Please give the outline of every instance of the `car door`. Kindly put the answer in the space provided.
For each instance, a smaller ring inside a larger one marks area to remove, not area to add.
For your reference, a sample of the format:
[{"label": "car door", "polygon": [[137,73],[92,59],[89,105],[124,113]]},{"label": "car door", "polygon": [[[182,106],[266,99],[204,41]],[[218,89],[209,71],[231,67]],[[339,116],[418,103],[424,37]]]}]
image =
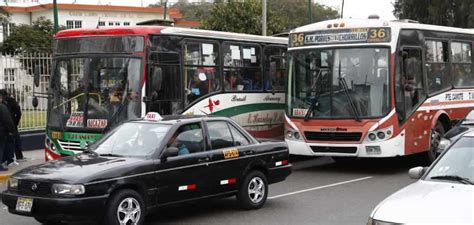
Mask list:
[{"label": "car door", "polygon": [[255,153],[251,148],[250,141],[237,129],[233,125],[226,121],[215,120],[217,121],[208,121],[206,122],[210,146],[211,160],[210,169],[212,172],[210,181],[213,187],[212,191],[215,193],[229,192],[237,189],[243,173],[251,158],[250,156]]},{"label": "car door", "polygon": [[206,176],[210,173],[209,168],[210,154],[204,150],[206,147],[202,123],[200,122],[187,124],[180,126],[169,140],[167,147],[175,147],[179,149],[178,155],[169,157],[161,160],[157,167],[158,196],[157,201],[160,205],[176,202],[184,201],[200,197],[209,194],[210,188],[206,180]]}]

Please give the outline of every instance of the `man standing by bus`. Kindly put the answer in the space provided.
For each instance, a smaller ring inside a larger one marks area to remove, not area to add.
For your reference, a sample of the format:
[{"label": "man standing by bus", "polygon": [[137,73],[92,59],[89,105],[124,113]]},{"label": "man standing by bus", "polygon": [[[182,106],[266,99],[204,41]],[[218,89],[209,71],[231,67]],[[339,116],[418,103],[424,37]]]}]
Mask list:
[{"label": "man standing by bus", "polygon": [[4,95],[2,94],[4,90],[0,90],[0,171],[7,171],[7,168],[3,167],[3,163],[6,162],[6,165],[13,162],[12,154],[9,151],[11,147],[9,143],[13,138],[13,134],[15,130],[14,124],[4,100]]}]

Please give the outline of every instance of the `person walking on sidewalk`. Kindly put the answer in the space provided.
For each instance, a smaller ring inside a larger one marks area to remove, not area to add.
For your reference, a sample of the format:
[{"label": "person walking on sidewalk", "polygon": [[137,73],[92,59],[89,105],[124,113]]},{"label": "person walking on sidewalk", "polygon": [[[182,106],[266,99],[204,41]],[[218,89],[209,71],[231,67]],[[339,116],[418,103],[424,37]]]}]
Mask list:
[{"label": "person walking on sidewalk", "polygon": [[10,94],[3,90],[0,90],[0,95],[4,95],[4,100],[8,108],[15,126],[16,130],[14,134],[14,152],[16,160],[20,162],[20,161],[24,161],[27,159],[23,157],[22,149],[22,144],[20,136],[18,130],[19,123],[22,115],[20,106],[19,105],[15,98],[13,98]]},{"label": "person walking on sidewalk", "polygon": [[15,130],[14,124],[7,107],[4,103],[3,95],[0,95],[0,171],[7,171],[8,169],[2,166],[5,161],[7,165],[13,162],[13,158],[9,151],[10,146],[9,143],[13,138],[13,134]]}]

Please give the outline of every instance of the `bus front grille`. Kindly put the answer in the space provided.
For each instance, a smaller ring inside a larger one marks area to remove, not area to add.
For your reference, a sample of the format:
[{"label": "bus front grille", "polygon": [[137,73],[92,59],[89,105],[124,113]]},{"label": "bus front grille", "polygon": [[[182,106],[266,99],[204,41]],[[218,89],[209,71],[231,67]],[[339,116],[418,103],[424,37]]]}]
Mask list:
[{"label": "bus front grille", "polygon": [[[81,144],[80,141],[68,141],[58,140],[58,142],[61,148],[62,149],[66,151],[82,151],[85,149],[81,148]],[[87,148],[87,145],[86,146]]]},{"label": "bus front grille", "polygon": [[311,146],[312,151],[316,153],[342,153],[353,154],[357,152],[357,147],[342,147],[324,146]]},{"label": "bus front grille", "polygon": [[361,132],[311,132],[305,131],[307,132],[304,132],[306,139],[310,141],[360,141],[362,134]]}]

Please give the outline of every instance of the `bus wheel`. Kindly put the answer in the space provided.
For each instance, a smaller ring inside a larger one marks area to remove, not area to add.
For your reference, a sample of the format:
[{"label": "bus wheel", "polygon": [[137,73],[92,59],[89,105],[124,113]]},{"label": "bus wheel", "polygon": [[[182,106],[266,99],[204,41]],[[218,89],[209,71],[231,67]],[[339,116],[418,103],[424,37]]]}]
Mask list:
[{"label": "bus wheel", "polygon": [[442,137],[444,136],[445,132],[445,130],[443,125],[439,120],[434,128],[431,132],[430,143],[430,148],[426,155],[427,162],[430,163],[434,161],[438,155],[438,147]]}]

